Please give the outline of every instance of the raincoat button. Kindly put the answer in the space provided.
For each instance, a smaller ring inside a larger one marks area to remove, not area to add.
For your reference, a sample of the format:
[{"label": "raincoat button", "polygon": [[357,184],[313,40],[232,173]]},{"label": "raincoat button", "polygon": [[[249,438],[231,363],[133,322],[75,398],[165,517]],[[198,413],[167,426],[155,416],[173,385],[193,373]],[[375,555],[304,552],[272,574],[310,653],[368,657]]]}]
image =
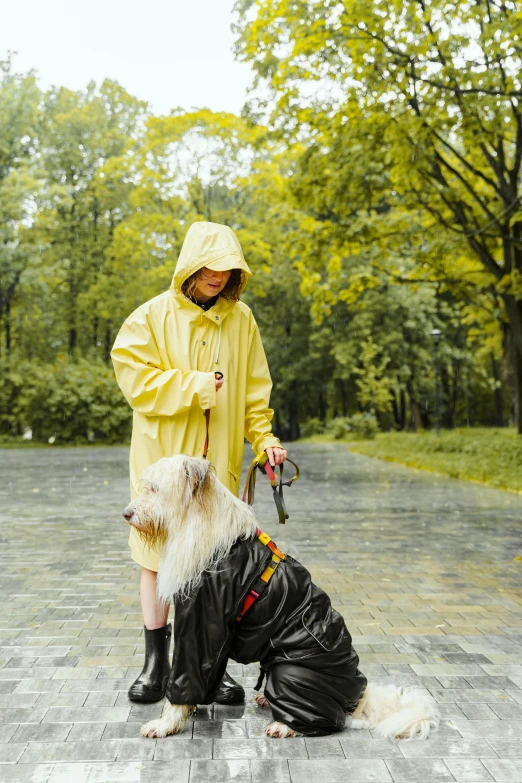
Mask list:
[{"label": "raincoat button", "polygon": [[201,344],[203,345],[206,345],[206,342],[204,341],[203,340]]},{"label": "raincoat button", "polygon": [[219,316],[215,316],[215,319],[218,320],[219,320]]}]

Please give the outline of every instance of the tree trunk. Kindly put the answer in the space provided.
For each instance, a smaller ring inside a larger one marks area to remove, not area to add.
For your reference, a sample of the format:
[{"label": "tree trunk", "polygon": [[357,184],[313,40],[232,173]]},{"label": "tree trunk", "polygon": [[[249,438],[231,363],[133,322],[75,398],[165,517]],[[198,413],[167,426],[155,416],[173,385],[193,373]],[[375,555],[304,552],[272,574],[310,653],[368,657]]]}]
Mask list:
[{"label": "tree trunk", "polygon": [[5,306],[5,348],[7,357],[9,357],[11,350],[12,345],[11,324],[11,314],[10,299],[7,299]]},{"label": "tree trunk", "polygon": [[500,379],[498,369],[498,364],[494,357],[491,358],[492,372],[495,383],[494,397],[495,407],[495,411],[494,420],[495,426],[504,427],[503,414],[502,388],[499,384]]},{"label": "tree trunk", "polygon": [[394,389],[392,387],[391,392],[391,396],[392,408],[395,421],[397,428],[401,430],[400,424],[400,420],[399,407],[398,407],[396,394]]},{"label": "tree trunk", "polygon": [[392,398],[392,407],[396,426],[398,430],[403,431],[406,424],[406,401],[404,389],[400,388],[398,400],[397,395],[394,389],[391,390]]},{"label": "tree trunk", "polygon": [[442,392],[440,401],[441,403],[441,414],[442,425],[444,429],[454,429],[454,419],[455,409],[454,405],[456,378],[454,381],[453,386],[446,366],[442,365],[440,373]]},{"label": "tree trunk", "polygon": [[466,398],[467,420],[467,427],[473,427],[474,423],[473,395],[471,383],[471,369],[468,363],[466,378]]},{"label": "tree trunk", "polygon": [[515,425],[517,428],[518,434],[522,434],[522,354],[517,349],[515,345],[512,345],[511,358],[514,382],[513,387],[513,397],[514,419]]},{"label": "tree trunk", "polygon": [[318,392],[318,412],[319,418],[323,425],[327,424],[326,423],[326,413],[327,415],[324,393],[323,386],[320,384]]},{"label": "tree trunk", "polygon": [[4,314],[5,332],[5,346],[6,356],[9,357],[12,347],[11,303],[15,295],[21,276],[21,270],[19,270],[10,284],[5,291],[5,294],[1,294],[0,309],[0,316]]},{"label": "tree trunk", "polygon": [[69,353],[71,356],[74,352],[76,346],[77,340],[77,332],[75,328],[71,328],[69,331]]},{"label": "tree trunk", "polygon": [[342,410],[342,414],[345,418],[348,414],[348,397],[346,393],[346,385],[344,379],[341,379],[340,382],[341,396]]},{"label": "tree trunk", "polygon": [[410,404],[414,429],[416,432],[420,432],[424,430],[424,427],[421,412],[420,406],[417,400],[413,396],[410,391]]},{"label": "tree trunk", "polygon": [[518,301],[511,295],[504,295],[503,299],[509,321],[509,353],[513,375],[513,400],[514,420],[518,433],[522,435],[522,303]]},{"label": "tree trunk", "polygon": [[403,388],[401,388],[400,393],[400,430],[404,430],[406,425],[406,397],[405,392]]}]

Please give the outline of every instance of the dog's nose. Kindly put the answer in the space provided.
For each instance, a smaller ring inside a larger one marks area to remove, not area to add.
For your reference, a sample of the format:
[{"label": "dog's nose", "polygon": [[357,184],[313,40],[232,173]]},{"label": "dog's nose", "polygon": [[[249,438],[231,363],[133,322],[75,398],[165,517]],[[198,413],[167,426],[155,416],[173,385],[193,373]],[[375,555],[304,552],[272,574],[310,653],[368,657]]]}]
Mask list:
[{"label": "dog's nose", "polygon": [[131,519],[134,513],[133,509],[129,507],[125,509],[123,513],[124,518],[128,521]]}]

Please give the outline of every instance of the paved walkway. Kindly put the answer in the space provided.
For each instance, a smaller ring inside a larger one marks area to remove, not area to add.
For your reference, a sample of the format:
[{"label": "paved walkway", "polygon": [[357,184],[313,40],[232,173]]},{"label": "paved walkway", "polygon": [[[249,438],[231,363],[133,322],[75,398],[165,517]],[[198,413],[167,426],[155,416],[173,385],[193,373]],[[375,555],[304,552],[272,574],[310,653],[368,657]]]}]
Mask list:
[{"label": "paved walkway", "polygon": [[255,505],[263,528],[273,535],[279,546],[302,559],[345,617],[368,679],[427,688],[440,704],[443,719],[440,731],[429,741],[397,745],[373,738],[370,732],[349,731],[327,738],[270,740],[261,733],[266,722],[252,702],[257,667],[232,664],[229,669],[247,688],[246,705],[203,708],[183,735],[155,741],[138,736],[141,723],[159,714],[160,705],[135,705],[127,699],[127,688],[142,668],[143,648],[138,569],[128,557],[127,528],[120,514],[127,500],[127,450],[120,448],[0,451],[1,602],[0,614],[0,781],[44,783],[122,782],[219,783],[338,783],[522,781],[522,563],[514,558],[522,554],[522,497],[378,462],[348,452],[343,445],[301,446],[291,449],[304,477],[288,491],[289,521],[284,529],[276,524],[268,485],[260,484]]}]

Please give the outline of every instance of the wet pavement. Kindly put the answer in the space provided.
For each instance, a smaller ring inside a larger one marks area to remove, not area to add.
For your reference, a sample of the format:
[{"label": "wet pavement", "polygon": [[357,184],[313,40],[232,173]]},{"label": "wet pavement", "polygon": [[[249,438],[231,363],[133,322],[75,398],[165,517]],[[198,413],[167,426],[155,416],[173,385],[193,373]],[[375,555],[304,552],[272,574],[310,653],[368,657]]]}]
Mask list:
[{"label": "wet pavement", "polygon": [[252,702],[258,667],[230,664],[229,671],[247,688],[245,705],[203,707],[182,735],[153,741],[139,736],[140,724],[160,714],[162,704],[140,705],[128,701],[127,688],[140,672],[143,660],[143,630],[139,596],[139,569],[128,555],[128,529],[120,514],[128,499],[127,450],[123,448],[0,450],[1,602],[0,611],[0,780],[4,783],[104,783],[108,781],[169,783],[265,783],[338,783],[522,781],[522,561],[522,497],[377,461],[351,453],[342,444],[292,445],[290,455],[301,467],[302,479],[286,492],[290,518],[285,528],[278,525],[269,485],[259,477],[255,507],[262,527],[285,549],[309,567],[317,583],[331,594],[334,606],[344,615],[368,679],[428,689],[439,703],[443,717],[440,730],[425,742],[395,744],[374,738],[370,731],[348,731],[326,738],[272,740],[262,734],[267,719]]}]

